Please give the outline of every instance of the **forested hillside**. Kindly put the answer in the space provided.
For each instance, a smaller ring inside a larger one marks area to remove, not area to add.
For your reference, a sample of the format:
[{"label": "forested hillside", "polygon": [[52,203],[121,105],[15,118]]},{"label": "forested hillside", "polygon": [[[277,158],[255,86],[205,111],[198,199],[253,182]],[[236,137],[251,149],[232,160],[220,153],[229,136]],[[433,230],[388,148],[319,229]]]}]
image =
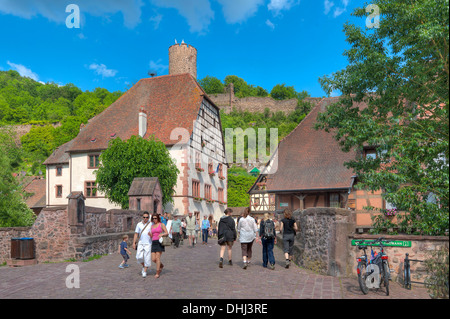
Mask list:
[{"label": "forested hillside", "polygon": [[[55,148],[71,140],[78,134],[81,123],[86,123],[91,118],[101,112],[120,97],[124,93],[119,91],[111,92],[103,88],[97,88],[92,91],[83,91],[73,84],[67,84],[63,86],[53,83],[44,84],[25,77],[20,76],[17,71],[0,71],[0,148],[3,158],[8,158],[8,172],[24,172],[28,175],[41,175],[45,177],[45,168],[42,164]],[[261,113],[234,111],[228,114],[221,112],[222,127],[225,133],[226,128],[240,128],[244,131],[249,128],[255,129],[256,137],[258,128],[267,128],[266,142],[267,148],[267,154],[270,146],[269,133],[271,128],[278,128],[278,140],[280,140],[292,131],[310,110],[311,105],[303,100],[309,94],[304,91],[297,93],[293,87],[282,84],[277,85],[269,92],[261,87],[248,84],[242,79],[233,75],[225,77],[223,82],[213,77],[208,76],[198,81],[207,93],[222,92],[224,87],[230,83],[234,84],[235,94],[240,97],[251,96],[271,96],[276,99],[285,99],[298,98],[297,110],[287,115],[280,111],[275,113],[267,109]],[[228,200],[228,206],[245,206],[248,201],[247,189],[253,184],[255,178],[242,169],[230,169]],[[29,132],[21,137],[19,145],[14,144],[14,125],[32,124],[33,126]],[[244,155],[247,156],[248,141],[245,139]]]},{"label": "forested hillside", "polygon": [[[24,171],[31,175],[38,175],[41,170],[45,175],[45,169],[41,164],[52,152],[55,148],[72,139],[76,136],[82,123],[86,123],[89,119],[98,114],[123,94],[119,91],[111,92],[103,88],[84,92],[73,84],[69,84],[62,86],[52,83],[43,84],[26,77],[20,76],[18,72],[12,70],[8,71],[0,71],[0,123],[1,127],[20,124],[40,124],[33,127],[30,132],[21,138],[21,147],[16,151],[19,153],[16,159],[15,171]],[[60,127],[53,127],[51,123],[61,123]],[[10,129],[7,134],[13,134]]]}]

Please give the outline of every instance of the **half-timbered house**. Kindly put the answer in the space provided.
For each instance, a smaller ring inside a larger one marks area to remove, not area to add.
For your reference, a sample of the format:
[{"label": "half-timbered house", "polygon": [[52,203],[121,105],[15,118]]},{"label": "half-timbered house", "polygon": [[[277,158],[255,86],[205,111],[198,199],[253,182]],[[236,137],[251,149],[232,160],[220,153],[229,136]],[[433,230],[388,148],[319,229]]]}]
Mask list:
[{"label": "half-timbered house", "polygon": [[[338,98],[324,98],[316,104],[311,111],[288,136],[281,140],[274,155],[249,191],[251,209],[255,214],[267,212],[280,212],[286,208],[293,210],[301,210],[312,207],[333,207],[360,210],[367,206],[371,206],[384,209],[390,205],[381,198],[381,191],[375,192],[356,189],[357,177],[352,170],[346,167],[345,163],[353,159],[357,156],[372,156],[373,148],[368,147],[362,155],[352,151],[346,153],[342,151],[332,132],[328,133],[323,130],[316,130],[314,126],[318,113],[325,111],[327,105],[336,102]],[[271,170],[269,166],[276,168]]]}]

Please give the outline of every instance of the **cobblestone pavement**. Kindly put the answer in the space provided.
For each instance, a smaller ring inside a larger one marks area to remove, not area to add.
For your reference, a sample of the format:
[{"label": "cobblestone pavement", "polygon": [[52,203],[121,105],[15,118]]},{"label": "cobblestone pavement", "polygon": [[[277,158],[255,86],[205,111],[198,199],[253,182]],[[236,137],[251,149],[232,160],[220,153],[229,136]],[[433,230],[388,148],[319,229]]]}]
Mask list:
[{"label": "cobblestone pavement", "polygon": [[[288,269],[283,268],[284,258],[281,248],[275,247],[276,269],[272,270],[262,267],[261,244],[254,243],[252,264],[244,271],[240,250],[240,245],[237,241],[233,248],[233,266],[228,265],[226,257],[223,269],[218,268],[219,247],[214,239],[210,239],[208,245],[197,244],[194,248],[187,247],[187,241],[179,248],[167,247],[161,258],[165,266],[159,279],[154,278],[156,271],[154,263],[149,270],[147,279],[140,276],[141,266],[136,263],[134,253],[129,261],[130,268],[118,269],[122,257],[118,254],[112,254],[93,261],[83,262],[42,263],[37,265],[13,268],[6,266],[0,267],[0,299],[28,298],[83,299],[108,298],[159,298],[182,299],[360,299],[429,299],[426,289],[419,287],[408,290],[391,281],[391,296],[385,296],[384,292],[370,291],[368,295],[363,295],[359,288],[356,278],[338,278],[320,275],[293,265]],[[66,288],[66,279],[76,273],[66,267],[77,264],[79,270],[80,288]]]}]

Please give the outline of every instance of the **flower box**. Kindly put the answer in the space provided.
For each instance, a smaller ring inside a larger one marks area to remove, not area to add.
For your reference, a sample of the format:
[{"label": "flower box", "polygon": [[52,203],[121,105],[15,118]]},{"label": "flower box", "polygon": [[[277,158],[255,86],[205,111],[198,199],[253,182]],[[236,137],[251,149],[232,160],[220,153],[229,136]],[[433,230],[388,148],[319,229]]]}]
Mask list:
[{"label": "flower box", "polygon": [[195,169],[199,172],[203,172],[204,170],[204,169],[200,167],[196,167]]},{"label": "flower box", "polygon": [[197,197],[192,198],[195,200],[193,201],[202,202],[203,200],[203,198]]}]

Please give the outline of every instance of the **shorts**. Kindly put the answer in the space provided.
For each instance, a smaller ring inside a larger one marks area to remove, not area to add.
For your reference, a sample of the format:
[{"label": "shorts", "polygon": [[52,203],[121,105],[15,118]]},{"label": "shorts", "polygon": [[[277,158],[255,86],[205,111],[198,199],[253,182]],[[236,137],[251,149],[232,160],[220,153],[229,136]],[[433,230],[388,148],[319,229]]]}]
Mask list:
[{"label": "shorts", "polygon": [[151,252],[153,253],[158,252],[165,252],[165,247],[158,241],[160,240],[155,240],[153,241],[152,242]]},{"label": "shorts", "polygon": [[128,261],[129,257],[129,255],[127,254],[121,254],[125,263]]},{"label": "shorts", "polygon": [[295,236],[292,232],[292,234],[285,234],[283,237],[283,249],[284,253],[288,253],[289,255],[293,255],[293,249]]},{"label": "shorts", "polygon": [[186,231],[186,235],[189,236],[196,236],[196,232],[195,229],[187,229]]},{"label": "shorts", "polygon": [[232,247],[234,243],[234,241],[225,241],[227,242],[222,242],[224,243],[218,245],[223,246],[225,246],[226,245],[230,247]]}]

